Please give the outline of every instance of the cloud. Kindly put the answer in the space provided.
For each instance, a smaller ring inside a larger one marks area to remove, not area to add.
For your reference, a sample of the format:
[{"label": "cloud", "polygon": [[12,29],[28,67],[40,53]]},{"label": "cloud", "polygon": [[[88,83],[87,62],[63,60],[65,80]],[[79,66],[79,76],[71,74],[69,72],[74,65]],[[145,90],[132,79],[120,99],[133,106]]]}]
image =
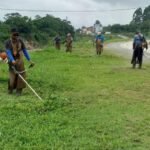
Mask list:
[{"label": "cloud", "polygon": [[138,5],[138,7],[142,6],[146,6],[146,5],[150,4],[149,0],[106,0],[108,1],[104,0],[92,0],[98,3],[106,3],[112,6],[118,5],[123,7],[128,6],[132,7],[131,6],[137,7]]},{"label": "cloud", "polygon": [[[137,7],[149,4],[148,1],[150,0],[124,0],[126,1],[118,0],[28,0],[24,1],[18,0],[6,0],[4,1],[0,1],[0,7],[3,8],[24,9],[42,10],[63,11],[69,10],[71,11],[76,10],[80,11],[89,10],[109,10],[123,8],[133,7]],[[49,13],[43,12],[18,12],[23,15],[27,15],[28,16],[33,17],[36,15],[45,16],[46,14],[50,14],[54,16],[59,17],[63,19],[68,18],[76,28],[83,26],[90,26],[94,24],[95,20],[100,20],[103,25],[113,24],[115,23],[126,24],[130,22],[131,21],[134,10],[129,10],[131,11],[126,11],[118,12],[120,11],[114,12],[91,12],[93,13],[87,12],[86,13],[80,12],[53,12]],[[0,18],[1,19],[2,19],[5,13],[17,12],[15,11],[2,11],[1,9]]]}]

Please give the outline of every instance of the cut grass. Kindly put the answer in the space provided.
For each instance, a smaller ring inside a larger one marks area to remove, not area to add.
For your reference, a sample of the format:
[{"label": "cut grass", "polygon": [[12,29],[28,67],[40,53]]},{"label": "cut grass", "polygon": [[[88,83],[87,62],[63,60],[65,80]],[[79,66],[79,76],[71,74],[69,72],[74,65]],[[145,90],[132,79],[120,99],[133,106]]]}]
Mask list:
[{"label": "cut grass", "polygon": [[0,69],[0,90],[1,95],[0,100],[0,149],[63,149],[87,149],[114,150],[149,150],[150,132],[150,93],[150,80],[149,76],[150,72],[149,65],[144,66],[144,69],[140,70],[132,70],[129,63],[121,57],[117,57],[104,52],[102,56],[99,57],[95,55],[94,47],[92,47],[92,41],[88,42],[79,42],[74,45],[74,50],[72,54],[62,51],[58,51],[51,47],[44,50],[45,51],[33,52],[31,55],[36,64],[35,68],[34,68],[28,72],[28,82],[34,87],[38,93],[44,100],[43,102],[39,101],[35,97],[30,90],[26,88],[22,96],[17,98],[15,95],[7,95],[7,66],[1,64]]}]

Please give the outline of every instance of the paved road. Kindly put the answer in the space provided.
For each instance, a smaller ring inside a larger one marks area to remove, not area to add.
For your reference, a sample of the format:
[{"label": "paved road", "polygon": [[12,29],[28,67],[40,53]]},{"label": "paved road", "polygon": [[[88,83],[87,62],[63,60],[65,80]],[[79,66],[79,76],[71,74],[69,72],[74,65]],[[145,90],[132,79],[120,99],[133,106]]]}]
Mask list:
[{"label": "paved road", "polygon": [[[111,43],[105,46],[107,50],[114,53],[119,56],[122,56],[127,59],[131,59],[133,50],[132,49],[132,42],[118,42],[114,43]],[[150,62],[150,46],[149,44],[149,48],[148,50],[144,50],[144,61],[146,62]]]}]

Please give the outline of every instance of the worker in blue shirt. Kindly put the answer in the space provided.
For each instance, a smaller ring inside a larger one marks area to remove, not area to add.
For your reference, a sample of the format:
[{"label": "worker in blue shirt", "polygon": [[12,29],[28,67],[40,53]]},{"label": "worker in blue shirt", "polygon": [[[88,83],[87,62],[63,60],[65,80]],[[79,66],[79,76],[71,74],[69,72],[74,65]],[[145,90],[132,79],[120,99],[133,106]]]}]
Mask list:
[{"label": "worker in blue shirt", "polygon": [[8,59],[9,69],[9,76],[8,89],[8,93],[11,94],[12,94],[14,89],[16,89],[17,96],[18,94],[19,96],[22,92],[23,88],[27,87],[26,86],[25,84],[19,76],[14,72],[13,67],[15,67],[15,68],[18,72],[22,72],[21,74],[25,79],[25,69],[23,59],[23,55],[28,60],[31,65],[35,64],[32,62],[28,52],[26,48],[24,43],[19,36],[19,33],[16,28],[12,28],[14,29],[11,29],[11,35],[10,39],[7,40],[5,46]]},{"label": "worker in blue shirt", "polygon": [[96,42],[99,38],[103,44],[104,42],[104,35],[100,32],[98,32],[96,38]]},{"label": "worker in blue shirt", "polygon": [[96,44],[96,51],[97,55],[100,55],[101,54],[103,50],[104,36],[101,32],[98,32],[95,40]]},{"label": "worker in blue shirt", "polygon": [[139,64],[139,70],[142,66],[143,56],[143,49],[142,45],[143,43],[143,39],[140,33],[138,32],[136,32],[136,33],[133,40],[133,53],[131,62],[133,66],[134,69],[136,66],[136,64]]}]

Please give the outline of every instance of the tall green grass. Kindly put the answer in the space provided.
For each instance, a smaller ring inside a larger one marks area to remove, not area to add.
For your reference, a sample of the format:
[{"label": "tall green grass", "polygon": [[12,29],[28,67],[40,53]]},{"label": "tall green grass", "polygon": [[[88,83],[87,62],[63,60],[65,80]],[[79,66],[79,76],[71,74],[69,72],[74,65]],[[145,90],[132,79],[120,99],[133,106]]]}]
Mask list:
[{"label": "tall green grass", "polygon": [[105,50],[101,57],[96,56],[94,47],[92,44],[91,40],[83,40],[74,44],[72,54],[64,52],[64,46],[61,51],[56,50],[52,47],[48,47],[42,51],[32,52],[31,55],[36,64],[34,68],[28,71],[27,80],[43,99],[43,101],[39,101],[28,88],[25,89],[22,96],[17,97],[15,93],[12,95],[7,95],[7,66],[3,64],[0,64],[0,149],[12,150],[15,149],[33,149],[37,150],[46,149],[63,149],[108,150],[149,150],[150,132],[150,93],[150,80],[149,76],[150,72],[149,65],[145,65],[142,70],[137,69],[132,70],[128,61],[110,54]]}]

